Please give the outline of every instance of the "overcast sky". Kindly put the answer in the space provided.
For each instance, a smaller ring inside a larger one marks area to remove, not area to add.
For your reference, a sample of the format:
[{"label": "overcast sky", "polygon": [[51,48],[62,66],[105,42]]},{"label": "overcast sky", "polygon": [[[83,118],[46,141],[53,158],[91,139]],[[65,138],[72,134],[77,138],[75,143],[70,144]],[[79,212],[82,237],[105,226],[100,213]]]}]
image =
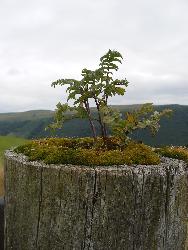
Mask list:
[{"label": "overcast sky", "polygon": [[33,109],[54,109],[57,102],[66,102],[66,90],[60,87],[56,89],[50,87],[52,81],[61,78],[80,78],[80,73],[83,67],[94,69],[98,66],[99,58],[110,49],[118,50],[124,56],[124,61],[120,68],[117,78],[125,76],[130,83],[125,96],[111,99],[111,104],[129,104],[149,102],[156,104],[170,104],[175,103],[188,105],[188,0],[81,0],[34,0],[30,1],[24,0],[0,0],[0,112],[22,111]]}]

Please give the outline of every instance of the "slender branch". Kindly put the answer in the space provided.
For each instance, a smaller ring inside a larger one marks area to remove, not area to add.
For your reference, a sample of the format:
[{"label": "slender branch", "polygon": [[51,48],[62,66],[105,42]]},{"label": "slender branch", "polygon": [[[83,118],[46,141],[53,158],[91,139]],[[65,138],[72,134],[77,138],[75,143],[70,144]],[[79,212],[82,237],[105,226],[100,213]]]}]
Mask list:
[{"label": "slender branch", "polygon": [[90,108],[89,109],[89,104],[88,100],[84,102],[85,107],[87,112],[90,125],[93,135],[95,141],[97,137],[96,130],[94,124],[92,120]]},{"label": "slender branch", "polygon": [[102,118],[100,112],[100,107],[98,101],[97,103],[97,99],[98,98],[94,97],[97,109],[98,113],[99,120],[98,118],[98,120],[101,127],[101,133],[104,141],[105,143],[106,137],[105,128],[104,127],[104,123],[102,122]]},{"label": "slender branch", "polygon": [[[108,81],[109,73],[109,65],[107,71],[108,71],[107,74],[106,86],[110,85],[109,84],[109,79]],[[107,133],[106,124],[105,123],[103,124],[104,128],[105,137],[107,137]],[[105,95],[105,105],[107,106],[108,99],[108,95],[106,93]]]}]

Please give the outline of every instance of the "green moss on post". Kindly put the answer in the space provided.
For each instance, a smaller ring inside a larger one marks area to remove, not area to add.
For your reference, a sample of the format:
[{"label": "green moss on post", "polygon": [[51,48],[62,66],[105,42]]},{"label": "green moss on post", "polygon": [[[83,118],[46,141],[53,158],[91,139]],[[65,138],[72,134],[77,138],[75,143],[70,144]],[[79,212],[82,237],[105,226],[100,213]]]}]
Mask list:
[{"label": "green moss on post", "polygon": [[17,153],[21,153],[27,156],[29,160],[33,161],[37,161],[41,160],[48,164],[71,164],[76,165],[99,166],[122,165],[124,164],[131,165],[135,164],[150,165],[160,164],[160,160],[159,156],[154,152],[152,148],[148,146],[141,143],[137,143],[132,141],[127,144],[122,145],[118,138],[110,137],[108,143],[108,149],[104,145],[101,138],[97,138],[95,142],[92,138],[50,138],[46,139],[34,140],[24,145],[17,147],[14,151]]}]

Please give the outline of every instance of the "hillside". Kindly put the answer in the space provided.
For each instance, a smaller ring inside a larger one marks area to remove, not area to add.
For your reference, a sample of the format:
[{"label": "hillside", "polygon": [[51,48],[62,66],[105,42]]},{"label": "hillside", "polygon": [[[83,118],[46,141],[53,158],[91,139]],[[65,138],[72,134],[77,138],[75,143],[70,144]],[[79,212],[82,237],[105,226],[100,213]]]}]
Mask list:
[{"label": "hillside", "polygon": [[0,122],[9,121],[13,122],[14,121],[24,121],[28,120],[32,121],[40,119],[52,117],[54,112],[49,110],[31,110],[29,111],[22,112],[8,113],[0,113]]},{"label": "hillside", "polygon": [[21,138],[13,136],[0,136],[0,168],[2,167],[3,163],[4,151],[13,147],[15,147],[22,144],[26,143],[26,140],[23,138]]},{"label": "hillside", "polygon": [[[44,128],[53,120],[53,116],[54,112],[47,110],[35,110],[31,111],[16,113],[12,113],[0,114],[0,135],[14,135],[23,137],[28,138],[37,138],[47,136],[67,136],[71,137],[76,136],[90,136],[90,129],[87,120],[83,120],[77,119],[69,121],[65,123],[63,131],[61,130],[53,134],[49,131],[45,131]],[[161,122],[161,128],[159,132],[156,137],[151,137],[147,131],[137,132],[133,137],[143,141],[148,144],[153,145],[188,145],[188,106],[180,105],[159,105],[154,107],[157,110],[161,110],[165,108],[169,108],[173,110],[173,115],[170,119],[164,118]],[[140,105],[124,105],[120,106],[113,106],[119,109],[122,111],[120,112],[130,111],[138,107]],[[95,112],[95,109],[92,110]]]}]

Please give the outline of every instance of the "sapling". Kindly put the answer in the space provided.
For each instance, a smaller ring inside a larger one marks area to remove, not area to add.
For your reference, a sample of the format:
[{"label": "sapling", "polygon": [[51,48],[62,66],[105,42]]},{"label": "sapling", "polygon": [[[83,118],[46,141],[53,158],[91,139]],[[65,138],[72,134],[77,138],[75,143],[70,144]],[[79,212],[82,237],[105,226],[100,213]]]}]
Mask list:
[{"label": "sapling", "polygon": [[[108,101],[110,97],[117,95],[124,95],[125,89],[128,85],[128,81],[125,79],[113,79],[113,73],[119,69],[118,64],[122,62],[122,56],[119,52],[110,50],[102,57],[101,56],[99,67],[95,70],[90,70],[86,69],[86,68],[82,70],[82,80],[68,79],[60,79],[52,83],[52,86],[55,87],[58,85],[62,86],[64,85],[68,85],[67,90],[68,96],[67,100],[67,104],[58,104],[55,117],[55,122],[49,127],[54,128],[59,128],[62,124],[65,119],[66,112],[70,110],[75,112],[75,117],[88,118],[93,136],[95,140],[97,136],[96,131],[96,126],[94,120],[98,122],[100,126],[100,131],[104,142],[104,144],[108,136],[107,133],[107,129],[104,117],[105,117],[105,109],[108,108]],[[91,111],[90,102],[92,98],[96,106],[97,112],[97,117],[95,117]],[[70,107],[68,104],[69,100],[73,100],[73,107]]]},{"label": "sapling", "polygon": [[[81,80],[71,79],[59,79],[52,83],[53,87],[66,85],[67,87],[66,91],[68,95],[67,99],[67,103],[63,104],[59,103],[57,105],[54,122],[49,127],[53,129],[60,128],[67,119],[78,118],[88,118],[93,137],[95,142],[97,140],[96,123],[97,121],[99,124],[101,137],[102,137],[104,145],[108,148],[109,136],[107,129],[111,129],[115,136],[117,136],[121,142],[125,144],[131,139],[127,136],[137,129],[142,129],[149,128],[154,135],[158,131],[160,126],[159,123],[161,117],[170,114],[171,110],[166,109],[161,112],[154,111],[152,104],[145,104],[139,109],[131,113],[127,112],[124,116],[118,111],[109,106],[108,102],[110,97],[118,95],[124,96],[128,82],[126,78],[122,79],[114,79],[113,75],[116,70],[117,72],[122,61],[123,57],[118,51],[110,50],[104,55],[100,59],[99,67],[95,70],[83,69],[81,75],[82,76]],[[97,112],[97,117],[92,111],[90,105],[92,99],[95,104]],[[73,101],[73,106],[68,105],[70,100]]]}]

